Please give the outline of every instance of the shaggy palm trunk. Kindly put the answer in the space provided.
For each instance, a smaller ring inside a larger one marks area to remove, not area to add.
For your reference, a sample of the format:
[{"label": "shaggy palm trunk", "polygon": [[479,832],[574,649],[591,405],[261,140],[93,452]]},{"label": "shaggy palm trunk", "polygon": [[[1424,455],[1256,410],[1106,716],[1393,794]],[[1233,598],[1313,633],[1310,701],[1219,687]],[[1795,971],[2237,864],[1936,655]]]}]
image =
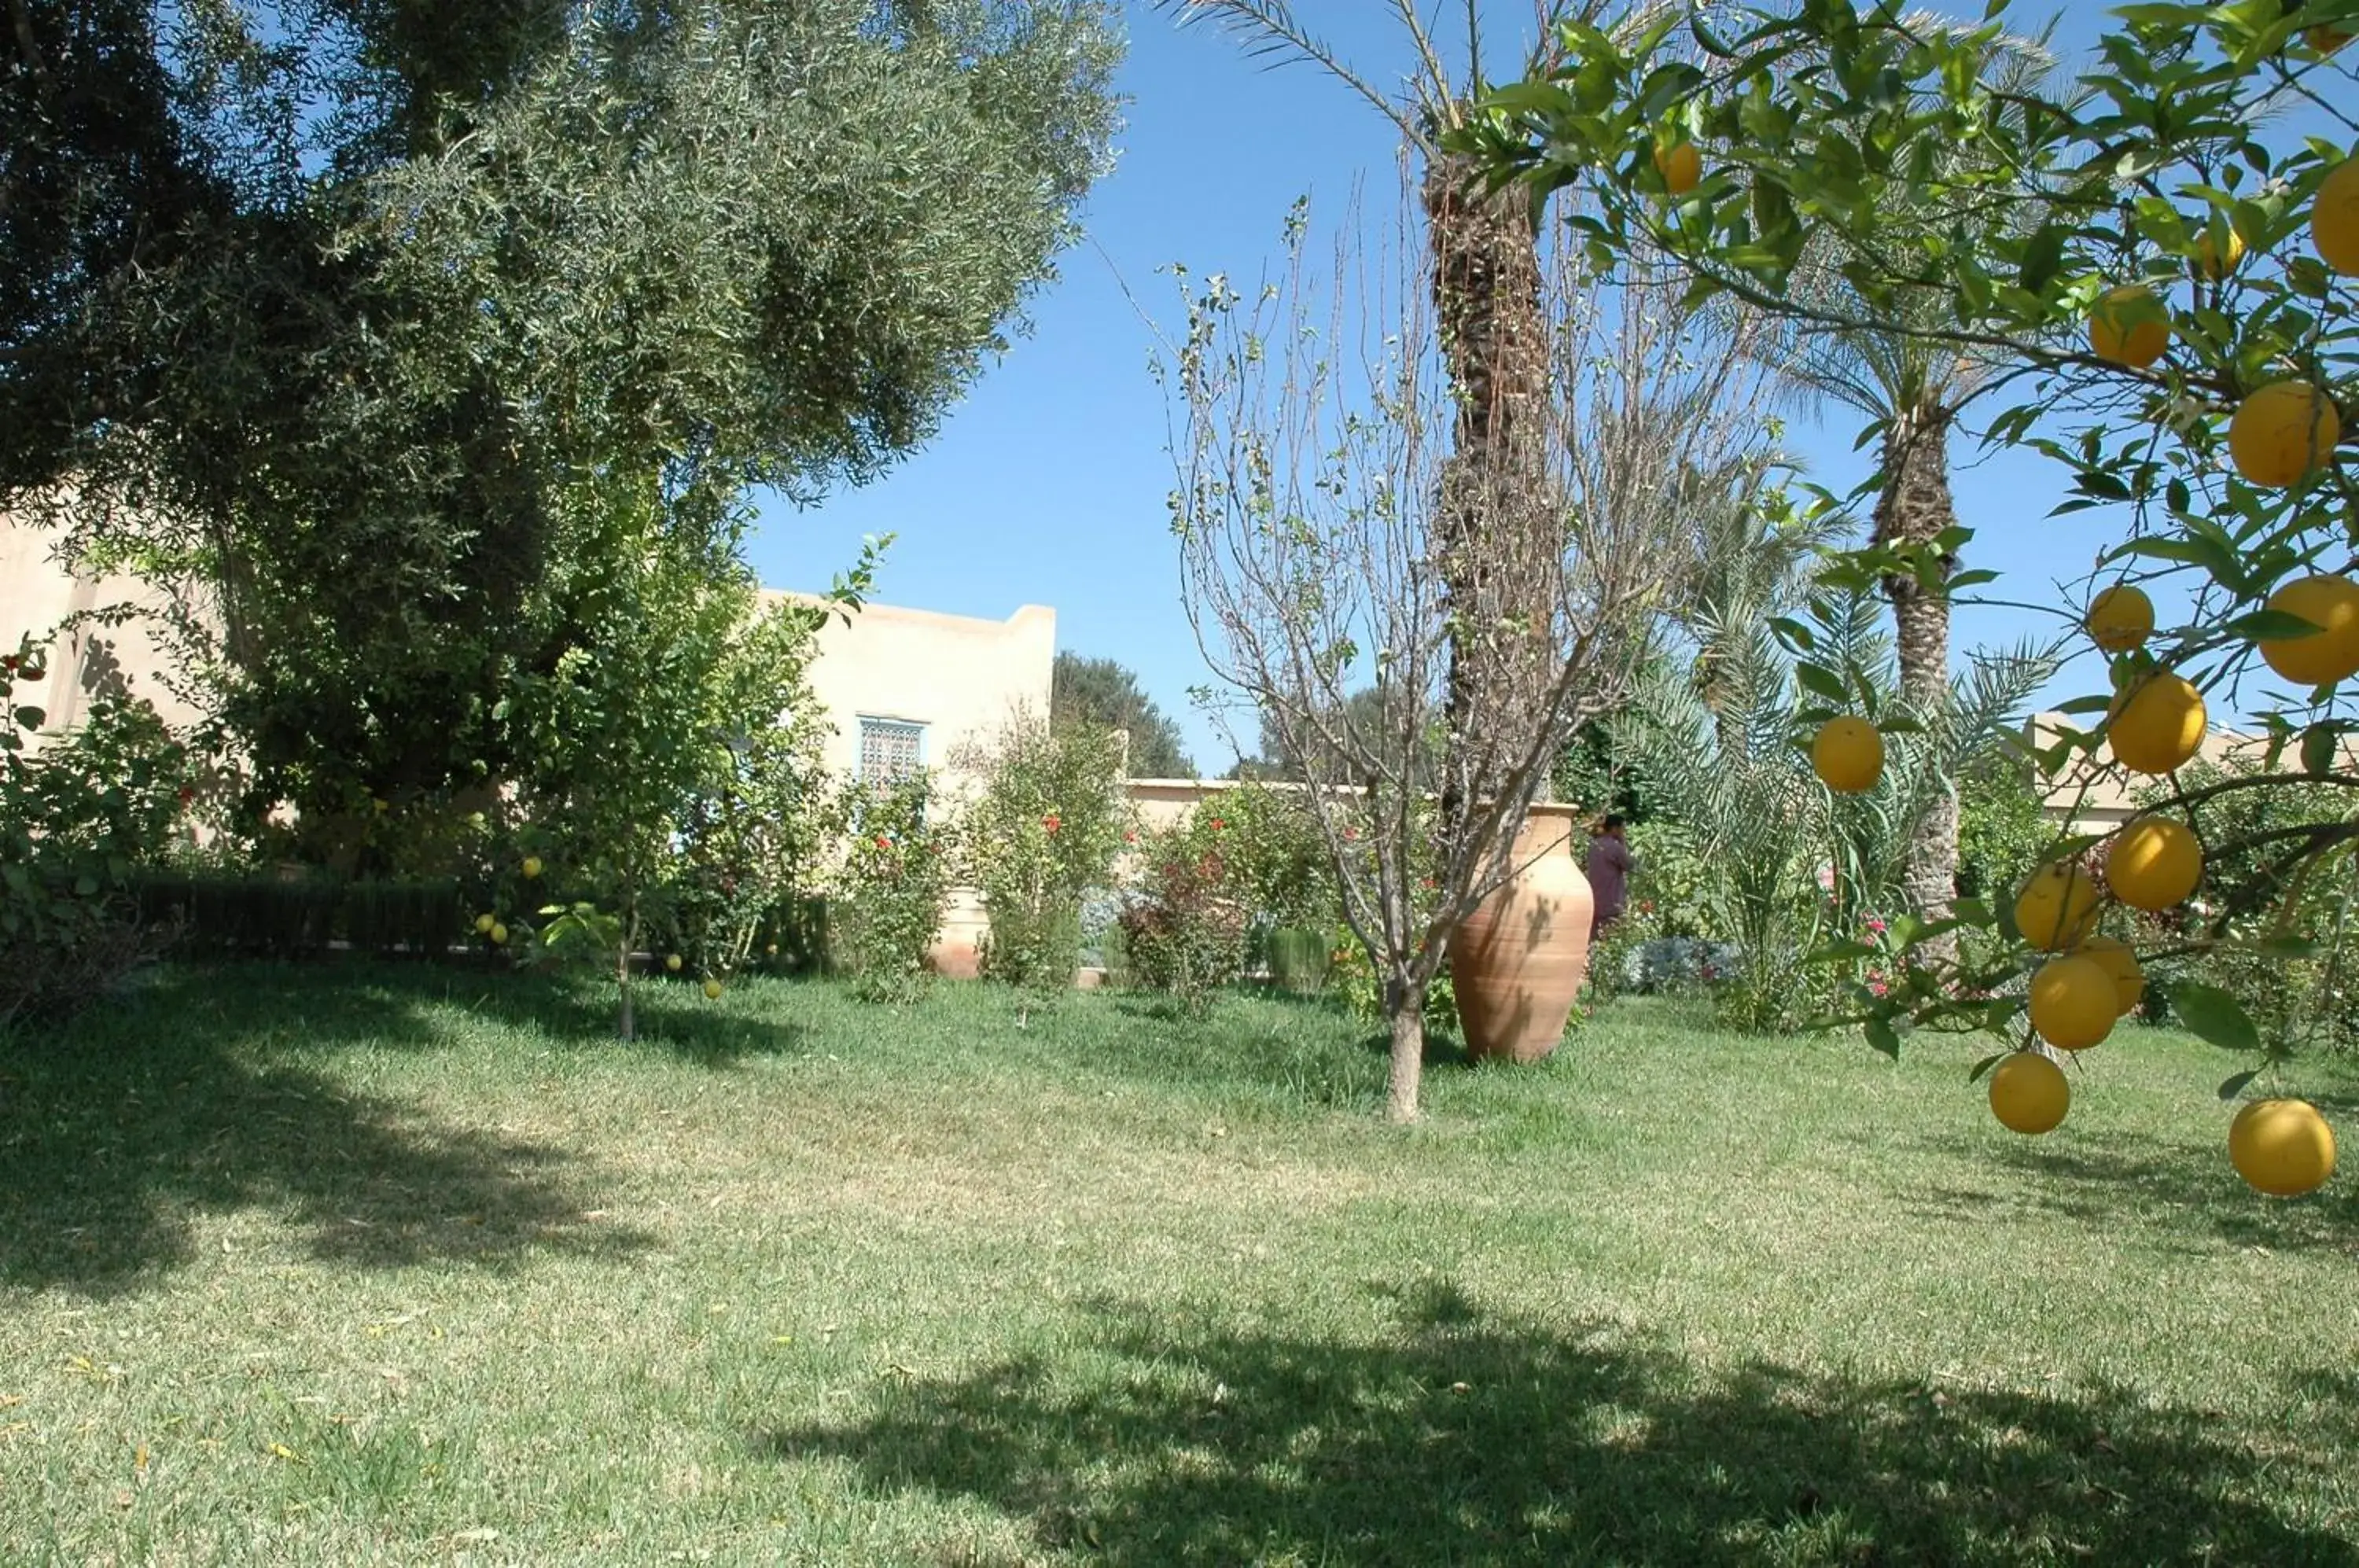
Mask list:
[{"label": "shaggy palm trunk", "polygon": [[1454,841],[1466,811],[1467,762],[1501,745],[1548,684],[1560,521],[1549,496],[1550,346],[1543,308],[1538,242],[1527,199],[1510,191],[1488,197],[1468,182],[1474,169],[1464,158],[1441,155],[1426,167],[1422,194],[1431,250],[1439,343],[1457,400],[1452,452],[1443,474],[1437,529],[1445,595],[1462,629],[1453,637],[1446,699],[1449,756],[1444,760],[1438,830],[1443,845]]},{"label": "shaggy palm trunk", "polygon": [[[1951,413],[1939,406],[1897,414],[1885,437],[1886,481],[1875,512],[1875,543],[1888,546],[1923,545],[1934,539],[1956,521],[1947,472],[1946,441]],[[1894,575],[1883,584],[1893,606],[1901,694],[1914,710],[1930,714],[1947,702],[1949,690],[1950,605],[1945,586],[1930,589],[1915,576]],[[1959,822],[1955,793],[1943,789],[1911,827],[1903,859],[1903,887],[1908,908],[1934,919],[1947,910],[1955,895]],[[1955,951],[1952,940],[1941,939],[1928,944],[1928,956],[1946,959]],[[1955,569],[1955,558],[1945,554],[1940,566],[1942,583]]]},{"label": "shaggy palm trunk", "polygon": [[1423,996],[1397,977],[1386,982],[1385,1006],[1390,1030],[1390,1047],[1387,1096],[1387,1118],[1396,1124],[1407,1124],[1419,1118],[1424,1045]]}]

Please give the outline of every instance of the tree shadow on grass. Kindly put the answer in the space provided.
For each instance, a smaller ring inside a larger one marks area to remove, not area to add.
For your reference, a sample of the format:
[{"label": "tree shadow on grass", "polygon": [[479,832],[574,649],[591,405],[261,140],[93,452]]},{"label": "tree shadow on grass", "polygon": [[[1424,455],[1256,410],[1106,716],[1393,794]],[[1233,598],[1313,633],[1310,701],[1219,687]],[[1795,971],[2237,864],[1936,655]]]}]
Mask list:
[{"label": "tree shadow on grass", "polygon": [[736,1070],[753,1060],[797,1054],[810,1048],[810,1032],[802,1024],[764,1016],[744,988],[732,988],[719,1000],[707,1000],[696,982],[644,977],[633,986],[635,1029],[632,1041],[620,1040],[617,993],[609,975],[589,983],[578,973],[532,971],[486,977],[472,989],[458,991],[469,1011],[485,1018],[588,1048],[663,1051],[689,1063],[715,1071]]},{"label": "tree shadow on grass", "polygon": [[506,1268],[539,1250],[620,1257],[648,1244],[645,1234],[594,1218],[610,1183],[582,1159],[551,1143],[433,1121],[402,1100],[359,1093],[320,1069],[321,1059],[346,1046],[429,1047],[443,1038],[407,982],[380,976],[346,976],[338,985],[259,967],[218,975],[163,970],[136,993],[52,1034],[0,1038],[0,1284],[106,1295],[152,1288],[190,1259],[201,1217],[246,1209],[274,1209],[304,1232],[313,1258],[373,1269],[439,1261]]},{"label": "tree shadow on grass", "polygon": [[1946,1389],[1757,1363],[1708,1373],[1663,1350],[1486,1314],[1446,1287],[1406,1291],[1389,1343],[1346,1343],[1250,1331],[1135,1306],[1103,1306],[1082,1357],[1008,1360],[962,1377],[886,1383],[864,1420],[750,1433],[753,1449],[772,1460],[847,1462],[878,1492],[918,1491],[976,1500],[1019,1520],[1042,1547],[1111,1564],[1294,1563],[1495,1565],[1580,1563],[1896,1564],[2021,1562],[2359,1563],[2359,1547],[2318,1525],[2317,1490],[2336,1484],[2326,1455],[2260,1454],[2221,1433],[2219,1421],[2106,1387],[2063,1394]]},{"label": "tree shadow on grass", "polygon": [[1904,1191],[1901,1200],[1920,1214],[1966,1220],[2027,1208],[2112,1232],[2127,1227],[2176,1250],[2211,1252],[2224,1247],[2259,1247],[2284,1251],[2318,1249],[2359,1255],[2359,1189],[2346,1177],[2309,1197],[2288,1201],[2256,1195],[2234,1172],[2228,1160],[2223,1120],[2218,1143],[2208,1146],[2169,1140],[2113,1129],[2082,1139],[2011,1138],[2003,1143],[1960,1134],[1924,1138],[1921,1144],[1962,1167],[1983,1166],[1992,1173],[1986,1185]]},{"label": "tree shadow on grass", "polygon": [[[1232,996],[1201,1017],[1144,996],[1123,996],[1113,1002],[1113,1012],[1130,1025],[1095,1054],[1094,1067],[1125,1079],[1234,1094],[1242,1090],[1318,1109],[1374,1109],[1383,1105],[1389,1036],[1369,1032],[1339,1006]],[[1471,1066],[1462,1045],[1451,1035],[1429,1032],[1423,1058],[1429,1072],[1465,1072]]]}]

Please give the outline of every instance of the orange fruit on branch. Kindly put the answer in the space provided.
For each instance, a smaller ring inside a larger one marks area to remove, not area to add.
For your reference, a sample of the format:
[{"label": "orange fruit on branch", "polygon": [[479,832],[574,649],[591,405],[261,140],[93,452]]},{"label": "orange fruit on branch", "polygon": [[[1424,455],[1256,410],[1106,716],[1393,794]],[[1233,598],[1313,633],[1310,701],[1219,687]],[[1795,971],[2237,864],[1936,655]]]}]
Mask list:
[{"label": "orange fruit on branch", "polygon": [[2232,417],[2228,433],[2229,454],[2237,472],[2254,485],[2283,488],[2296,484],[2327,463],[2341,435],[2341,419],[2333,401],[2307,380],[2289,379],[2265,386],[2247,395]]},{"label": "orange fruit on branch", "polygon": [[2336,1160],[2332,1129],[2312,1105],[2296,1098],[2251,1102],[2235,1116],[2230,1130],[2229,1145],[2232,1165],[2249,1185],[2266,1195],[2298,1197],[2319,1189],[2332,1176]]},{"label": "orange fruit on branch", "polygon": [[2082,625],[2099,648],[2110,653],[2126,652],[2142,645],[2155,627],[2155,612],[2149,596],[2137,586],[2123,583],[2105,588],[2092,600]]},{"label": "orange fruit on branch", "polygon": [[2044,865],[2033,873],[2018,894],[2014,908],[2017,926],[2026,942],[2040,951],[2056,952],[2076,946],[2087,934],[2096,917],[2101,893],[2095,879],[2073,862],[2059,861]]},{"label": "orange fruit on branch", "polygon": [[2265,603],[2267,609],[2295,615],[2321,628],[2318,632],[2261,640],[2258,645],[2263,659],[2274,671],[2290,681],[2310,686],[2341,681],[2359,670],[2359,586],[2340,574],[2326,573],[2303,578],[2278,587]]},{"label": "orange fruit on branch", "polygon": [[1692,191],[1700,182],[1702,168],[1700,151],[1692,142],[1681,142],[1666,147],[1658,144],[1654,150],[1654,163],[1664,181],[1667,190],[1673,195],[1683,195]]},{"label": "orange fruit on branch", "polygon": [[2125,1017],[2137,1008],[2145,989],[2145,976],[2135,953],[2126,943],[2109,936],[2093,936],[2076,951],[2075,955],[2086,958],[2106,971],[2114,983],[2119,1016]]},{"label": "orange fruit on branch", "polygon": [[1873,788],[1882,774],[1886,756],[1880,734],[1864,719],[1841,715],[1821,724],[1811,744],[1812,770],[1831,789],[1843,793],[1860,793]]},{"label": "orange fruit on branch", "polygon": [[2028,1014],[2035,1031],[2049,1044],[2064,1051],[2082,1051],[2104,1040],[2119,1015],[2118,992],[2113,976],[2098,962],[2085,956],[2067,955],[2049,960],[2030,977]]},{"label": "orange fruit on branch", "polygon": [[2131,771],[2157,775],[2168,774],[2186,763],[2200,749],[2208,718],[2202,695],[2190,681],[2171,671],[2156,671],[2114,699],[2105,727],[2107,743],[2116,763]]},{"label": "orange fruit on branch", "polygon": [[2192,269],[2199,278],[2212,281],[2223,279],[2236,267],[2245,252],[2245,241],[2231,225],[2226,232],[2225,260],[2222,260],[2222,250],[2208,226],[2199,233],[2193,244]]},{"label": "orange fruit on branch", "polygon": [[2153,291],[2141,285],[2126,285],[2111,289],[2098,299],[2088,321],[2088,336],[2092,350],[2101,359],[2132,368],[2146,368],[2159,359],[2168,348],[2171,334],[2170,324]]},{"label": "orange fruit on branch", "polygon": [[2066,1076],[2054,1062],[2037,1052],[2027,1051],[2012,1053],[1993,1071],[1988,1083],[1988,1099],[1995,1116],[2004,1126],[2019,1134],[2035,1135],[2049,1132],[2062,1122],[2069,1109],[2070,1090]]},{"label": "orange fruit on branch", "polygon": [[2144,815],[2122,829],[2107,854],[2104,875],[2107,887],[2125,905],[2155,913],[2178,904],[2193,892],[2201,878],[2203,864],[2202,847],[2190,828],[2172,818]]},{"label": "orange fruit on branch", "polygon": [[2359,158],[2352,158],[2334,168],[2321,183],[2311,210],[2310,231],[2313,244],[2320,256],[2332,270],[2346,276],[2359,276]]}]

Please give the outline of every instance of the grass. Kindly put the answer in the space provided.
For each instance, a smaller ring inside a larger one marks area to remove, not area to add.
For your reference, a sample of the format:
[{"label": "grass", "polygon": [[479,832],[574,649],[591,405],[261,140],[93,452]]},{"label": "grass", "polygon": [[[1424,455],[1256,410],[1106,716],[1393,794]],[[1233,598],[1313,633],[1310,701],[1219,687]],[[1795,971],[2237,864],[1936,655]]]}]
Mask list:
[{"label": "grass", "polygon": [[[2041,1141],[2004,1134],[1962,1077],[1975,1048],[1936,1041],[1895,1065],[1843,1040],[1736,1040],[1670,1005],[1620,1004],[1538,1069],[1470,1070],[1437,1051],[1427,1125],[1401,1133],[1377,1122],[1382,1052],[1341,1018],[1311,1005],[1238,998],[1196,1024],[1120,996],[1080,996],[1027,1029],[995,993],[945,989],[912,1010],[866,1009],[827,985],[744,985],[717,1004],[659,986],[640,1043],[617,1045],[597,985],[383,967],[171,969],[61,1035],[0,1043],[0,1562],[13,1563],[2359,1563],[2359,1201],[2348,1178],[2295,1204],[2253,1198],[2226,1169],[2217,1051],[2145,1030],[2089,1053],[2068,1127]],[[2359,1073],[2319,1068],[2299,1086],[2351,1127]]]}]

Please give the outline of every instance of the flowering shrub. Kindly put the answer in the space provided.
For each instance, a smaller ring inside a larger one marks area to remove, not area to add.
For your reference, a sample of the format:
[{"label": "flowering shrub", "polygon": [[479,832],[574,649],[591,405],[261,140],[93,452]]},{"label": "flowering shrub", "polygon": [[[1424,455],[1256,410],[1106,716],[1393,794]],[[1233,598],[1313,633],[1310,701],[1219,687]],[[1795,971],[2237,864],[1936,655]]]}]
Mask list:
[{"label": "flowering shrub", "polygon": [[1122,912],[1120,926],[1132,978],[1144,986],[1169,994],[1191,1011],[1201,1012],[1218,989],[1234,980],[1241,969],[1246,910],[1234,886],[1223,838],[1228,826],[1225,817],[1200,811],[1180,825],[1143,835],[1140,847],[1147,867],[1142,889]]},{"label": "flowering shrub", "polygon": [[984,977],[1045,992],[1069,987],[1082,945],[1082,900],[1088,889],[1103,886],[1128,826],[1128,808],[1122,790],[1123,752],[1119,732],[1081,724],[1054,730],[1044,721],[1021,713],[990,741],[961,751],[960,765],[984,777],[984,789],[962,818],[962,870],[982,897],[991,928],[979,952]]},{"label": "flowering shrub", "polygon": [[929,783],[921,778],[884,786],[853,784],[845,796],[853,836],[837,875],[828,919],[832,962],[853,977],[856,992],[867,1001],[908,1001],[920,994],[928,979],[927,953],[940,931],[950,880],[948,835],[928,822]]}]

